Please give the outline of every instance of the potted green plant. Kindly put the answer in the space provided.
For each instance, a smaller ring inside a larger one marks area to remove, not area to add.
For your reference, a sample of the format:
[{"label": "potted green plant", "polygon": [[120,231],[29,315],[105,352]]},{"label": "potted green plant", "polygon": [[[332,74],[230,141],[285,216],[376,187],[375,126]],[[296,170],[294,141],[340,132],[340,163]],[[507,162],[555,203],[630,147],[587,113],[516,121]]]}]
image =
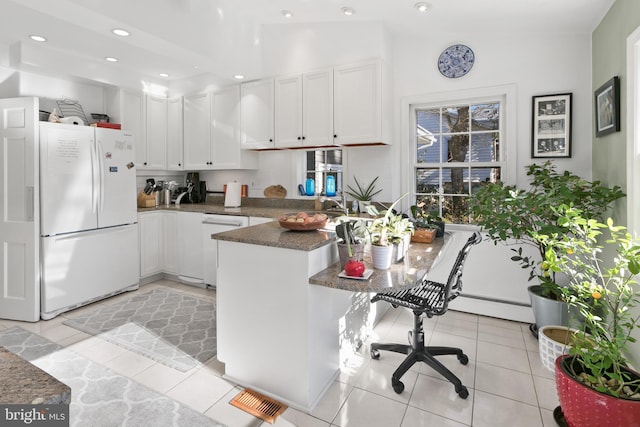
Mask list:
[{"label": "potted green plant", "polygon": [[[626,355],[629,343],[635,342],[638,334],[640,316],[638,309],[640,302],[640,292],[637,287],[636,278],[640,271],[640,241],[634,240],[624,227],[614,225],[611,219],[604,223],[585,217],[583,211],[567,206],[561,206],[554,210],[558,216],[558,230],[548,234],[539,231],[534,237],[546,248],[544,261],[551,272],[564,272],[569,277],[570,287],[562,289],[563,299],[571,306],[577,308],[583,321],[574,333],[568,333],[570,347],[568,355],[556,358],[556,380],[562,414],[569,425],[592,426],[621,425],[640,425],[640,374],[629,369]],[[602,259],[605,254],[611,259]]]},{"label": "potted green plant", "polygon": [[354,175],[355,188],[347,184],[347,191],[345,191],[347,194],[359,202],[359,211],[363,213],[367,213],[367,206],[371,204],[373,197],[378,194],[383,190],[379,189],[376,189],[376,183],[379,177],[377,176],[366,186],[361,185]]},{"label": "potted green plant", "polygon": [[412,227],[410,221],[401,214],[398,213],[393,209],[408,192],[395,201],[389,208],[380,213],[374,206],[369,206],[368,211],[376,217],[368,226],[367,229],[370,235],[371,245],[371,255],[374,268],[379,269],[388,269],[392,261],[394,247],[394,243],[399,243],[400,239],[404,239],[405,233],[411,233]]},{"label": "potted green plant", "polygon": [[[429,210],[425,209],[426,203],[422,201],[410,207],[411,214],[413,218],[413,222],[415,231],[411,240],[418,242],[430,243],[434,237],[441,237],[444,235],[445,225],[444,221],[438,214],[436,210]],[[431,231],[436,230],[435,234]]]},{"label": "potted green plant", "polygon": [[[556,272],[549,270],[543,260],[547,248],[545,244],[534,237],[538,234],[552,235],[563,229],[557,224],[558,214],[555,208],[562,205],[571,205],[580,210],[585,218],[600,219],[612,202],[624,196],[619,186],[607,187],[599,181],[588,181],[568,171],[559,173],[552,162],[548,161],[543,164],[533,164],[528,166],[527,175],[532,180],[528,189],[520,189],[500,182],[483,184],[473,195],[470,202],[472,216],[475,221],[495,244],[499,242],[515,245],[511,259],[529,271],[529,280],[537,280],[538,284],[528,287],[534,312],[535,324],[531,326],[532,331],[537,337],[537,330],[546,324],[568,325],[567,309],[561,299],[561,289],[556,280]],[[526,255],[525,247],[534,248],[535,255]]]}]

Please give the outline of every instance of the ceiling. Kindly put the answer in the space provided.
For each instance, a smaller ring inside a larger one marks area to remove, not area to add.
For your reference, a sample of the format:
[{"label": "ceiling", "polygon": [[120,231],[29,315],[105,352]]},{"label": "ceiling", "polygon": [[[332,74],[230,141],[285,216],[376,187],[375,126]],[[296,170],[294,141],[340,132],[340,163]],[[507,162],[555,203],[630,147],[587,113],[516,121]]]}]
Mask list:
[{"label": "ceiling", "polygon": [[[494,32],[500,34],[516,32],[551,34],[555,33],[590,34],[616,0],[427,0],[431,8],[425,13],[418,13],[414,5],[418,0],[79,0],[0,0],[0,11],[5,18],[0,28],[0,46],[5,46],[5,55],[0,64],[8,67],[71,76],[115,85],[125,81],[145,81],[168,85],[173,81],[189,79],[204,75],[219,83],[231,82],[233,74],[239,73],[255,78],[251,73],[260,57],[261,26],[313,23],[365,21],[383,23],[393,36],[426,37],[445,32]],[[115,28],[124,28],[132,34],[128,37],[120,37],[110,32]],[[41,35],[49,39],[43,43],[34,42],[27,37],[33,34]],[[341,11],[342,6],[353,8],[354,14],[346,17]],[[291,10],[292,18],[284,18],[282,10]],[[109,63],[104,57],[115,57],[119,62]],[[167,73],[169,77],[160,77],[160,73]]]}]

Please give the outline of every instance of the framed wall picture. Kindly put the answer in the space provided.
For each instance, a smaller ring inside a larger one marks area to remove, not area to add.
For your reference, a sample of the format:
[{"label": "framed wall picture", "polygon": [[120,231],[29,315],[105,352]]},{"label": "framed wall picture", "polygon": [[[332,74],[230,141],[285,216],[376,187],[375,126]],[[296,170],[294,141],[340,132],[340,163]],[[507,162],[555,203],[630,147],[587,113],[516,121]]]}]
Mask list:
[{"label": "framed wall picture", "polygon": [[533,96],[532,101],[532,158],[567,158],[571,157],[571,129],[572,107],[572,93],[566,93],[564,94],[559,94],[539,96]]},{"label": "framed wall picture", "polygon": [[620,131],[620,86],[619,79],[616,75],[595,91],[595,110],[596,132],[596,137],[600,137],[615,132]]}]

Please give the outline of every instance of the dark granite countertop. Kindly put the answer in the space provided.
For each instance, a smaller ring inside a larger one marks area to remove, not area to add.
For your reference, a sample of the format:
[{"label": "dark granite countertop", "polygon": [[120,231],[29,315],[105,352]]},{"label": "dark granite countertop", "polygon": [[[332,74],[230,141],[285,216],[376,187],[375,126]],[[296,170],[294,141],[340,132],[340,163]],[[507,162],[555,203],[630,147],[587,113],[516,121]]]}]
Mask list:
[{"label": "dark granite countertop", "polygon": [[309,279],[309,283],[322,286],[355,292],[380,292],[393,287],[396,288],[411,287],[422,281],[447,243],[451,240],[446,232],[444,238],[437,238],[431,244],[417,243],[411,243],[407,254],[402,262],[394,264],[387,270],[379,270],[373,269],[369,253],[365,250],[364,261],[367,269],[371,269],[373,272],[370,278],[366,280],[342,278],[338,276],[341,272],[340,262],[335,263],[324,270],[316,274]]},{"label": "dark granite countertop", "polygon": [[304,251],[311,251],[336,241],[335,233],[331,232],[315,230],[311,231],[294,231],[285,229],[280,226],[279,222],[275,221],[267,223],[233,230],[215,234],[211,237],[218,240],[282,248]]},{"label": "dark granite countertop", "polygon": [[0,383],[0,403],[5,404],[70,404],[71,396],[71,389],[66,385],[39,368],[4,348],[0,346],[0,378],[4,379]]}]

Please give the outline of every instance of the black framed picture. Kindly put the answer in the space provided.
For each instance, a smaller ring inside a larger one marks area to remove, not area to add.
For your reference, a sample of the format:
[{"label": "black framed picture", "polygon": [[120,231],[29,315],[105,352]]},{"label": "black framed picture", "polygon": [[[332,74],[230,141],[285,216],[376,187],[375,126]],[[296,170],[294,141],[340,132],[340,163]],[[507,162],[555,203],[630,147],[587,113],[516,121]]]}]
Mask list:
[{"label": "black framed picture", "polygon": [[531,158],[567,158],[571,157],[571,135],[572,101],[572,93],[549,95],[533,96],[532,101],[532,143]]},{"label": "black framed picture", "polygon": [[615,76],[608,81],[595,91],[595,110],[596,132],[596,137],[600,137],[611,133],[620,131],[620,84],[618,76]]}]

